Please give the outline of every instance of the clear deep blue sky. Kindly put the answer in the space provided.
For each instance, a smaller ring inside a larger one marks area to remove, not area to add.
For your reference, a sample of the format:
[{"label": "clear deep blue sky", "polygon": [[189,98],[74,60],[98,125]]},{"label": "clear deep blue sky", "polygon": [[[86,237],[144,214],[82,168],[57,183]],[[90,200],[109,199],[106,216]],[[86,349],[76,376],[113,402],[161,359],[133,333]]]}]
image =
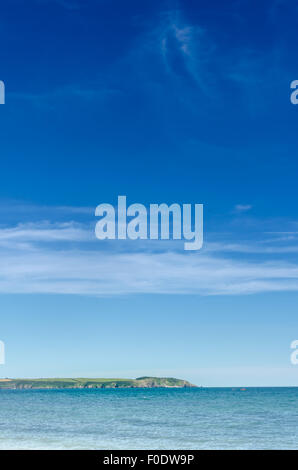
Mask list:
[{"label": "clear deep blue sky", "polygon": [[[0,179],[0,339],[6,343],[6,364],[0,367],[0,376],[110,376],[169,375],[185,378],[202,385],[298,385],[298,367],[290,364],[290,342],[298,338],[297,303],[298,284],[297,143],[298,108],[290,103],[290,81],[298,79],[297,40],[298,6],[294,0],[177,1],[67,0],[12,0],[1,3],[0,28],[0,78],[6,84],[6,104],[0,107],[1,166]],[[94,238],[95,207],[102,202],[116,204],[118,195],[127,195],[129,203],[204,203],[205,245],[199,252],[187,253],[174,243],[146,243],[100,242]]]}]

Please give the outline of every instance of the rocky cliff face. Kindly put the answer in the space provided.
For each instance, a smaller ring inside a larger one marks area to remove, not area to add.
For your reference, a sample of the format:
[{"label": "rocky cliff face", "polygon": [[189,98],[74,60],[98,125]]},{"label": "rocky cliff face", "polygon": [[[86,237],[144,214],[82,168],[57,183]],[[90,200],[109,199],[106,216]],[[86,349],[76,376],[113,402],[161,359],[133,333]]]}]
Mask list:
[{"label": "rocky cliff face", "polygon": [[161,387],[172,388],[176,388],[195,387],[195,385],[194,385],[189,382],[185,380],[172,378],[166,378],[146,377],[141,377],[137,379],[133,382],[137,383],[136,387],[149,388],[156,388]]}]

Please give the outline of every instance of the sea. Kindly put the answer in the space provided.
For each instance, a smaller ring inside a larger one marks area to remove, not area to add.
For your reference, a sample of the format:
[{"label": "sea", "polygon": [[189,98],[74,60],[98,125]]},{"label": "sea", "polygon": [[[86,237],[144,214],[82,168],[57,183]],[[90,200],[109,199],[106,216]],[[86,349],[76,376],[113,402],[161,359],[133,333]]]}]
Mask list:
[{"label": "sea", "polygon": [[0,449],[103,449],[108,450],[127,449],[298,449],[298,388],[248,388],[244,390],[239,388],[199,388],[171,389],[83,389],[61,390],[0,390]]}]

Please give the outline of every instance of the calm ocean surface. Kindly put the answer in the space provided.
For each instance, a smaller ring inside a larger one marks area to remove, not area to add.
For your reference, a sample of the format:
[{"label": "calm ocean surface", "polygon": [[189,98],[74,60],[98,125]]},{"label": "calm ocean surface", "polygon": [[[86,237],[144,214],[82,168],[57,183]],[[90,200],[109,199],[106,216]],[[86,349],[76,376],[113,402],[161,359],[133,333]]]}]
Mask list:
[{"label": "calm ocean surface", "polygon": [[298,449],[298,388],[250,388],[245,391],[211,388],[207,389],[128,389],[92,390],[31,390],[9,391],[0,390],[0,449],[6,449],[251,449]]}]

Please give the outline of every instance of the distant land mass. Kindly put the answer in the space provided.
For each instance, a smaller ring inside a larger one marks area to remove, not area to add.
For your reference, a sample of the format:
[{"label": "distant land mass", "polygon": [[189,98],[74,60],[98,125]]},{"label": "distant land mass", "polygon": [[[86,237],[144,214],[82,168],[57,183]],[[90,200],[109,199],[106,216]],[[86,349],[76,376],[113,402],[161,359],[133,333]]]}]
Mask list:
[{"label": "distant land mass", "polygon": [[140,377],[135,379],[122,379],[100,378],[51,378],[29,379],[0,379],[0,389],[98,389],[121,388],[178,388],[197,387],[186,380],[164,377]]}]

